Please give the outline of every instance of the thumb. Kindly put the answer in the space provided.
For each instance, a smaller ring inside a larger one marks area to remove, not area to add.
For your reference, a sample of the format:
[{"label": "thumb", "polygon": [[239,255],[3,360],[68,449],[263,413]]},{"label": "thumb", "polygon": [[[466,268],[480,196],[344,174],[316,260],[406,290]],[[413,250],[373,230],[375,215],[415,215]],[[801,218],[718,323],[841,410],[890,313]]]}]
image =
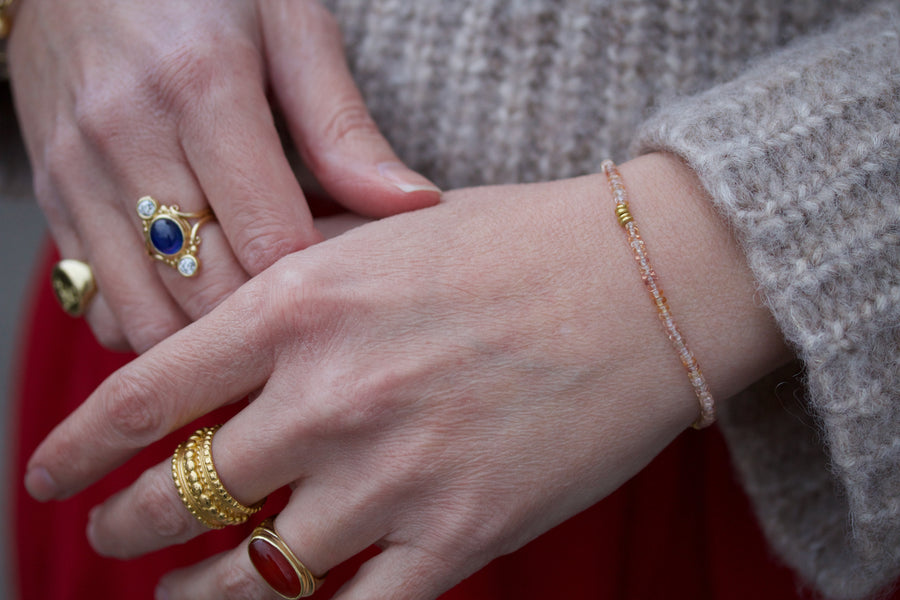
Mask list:
[{"label": "thumb", "polygon": [[428,180],[405,166],[398,158],[370,115],[346,64],[339,28],[333,16],[315,0],[268,0],[259,4],[270,81],[288,124],[292,136],[297,143],[304,161],[331,197],[352,211],[366,216],[381,217],[436,204],[440,199],[440,190]]}]

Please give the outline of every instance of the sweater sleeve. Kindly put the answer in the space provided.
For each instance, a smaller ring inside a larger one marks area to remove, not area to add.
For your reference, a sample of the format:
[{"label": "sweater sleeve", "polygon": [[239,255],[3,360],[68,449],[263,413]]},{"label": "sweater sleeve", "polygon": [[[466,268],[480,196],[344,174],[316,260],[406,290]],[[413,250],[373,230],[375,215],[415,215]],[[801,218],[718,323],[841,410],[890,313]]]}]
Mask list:
[{"label": "sweater sleeve", "polygon": [[636,153],[663,150],[679,154],[696,172],[742,244],[766,302],[802,365],[802,384],[797,392],[763,383],[723,404],[722,426],[737,468],[775,551],[825,594],[835,598],[859,598],[891,583],[900,573],[900,6],[894,1],[879,5],[753,64],[741,77],[693,97],[674,100],[643,124],[633,148]]}]

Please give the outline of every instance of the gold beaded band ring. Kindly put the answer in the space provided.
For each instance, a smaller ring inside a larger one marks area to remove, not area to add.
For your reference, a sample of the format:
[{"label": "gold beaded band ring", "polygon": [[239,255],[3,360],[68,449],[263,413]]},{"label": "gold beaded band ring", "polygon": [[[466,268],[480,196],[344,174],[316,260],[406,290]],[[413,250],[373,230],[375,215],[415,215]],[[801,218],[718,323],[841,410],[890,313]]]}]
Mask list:
[{"label": "gold beaded band ring", "polygon": [[642,280],[657,309],[659,318],[688,375],[699,403],[700,414],[692,426],[696,429],[702,429],[714,423],[716,419],[715,403],[699,365],[686,343],[676,324],[666,299],[658,282],[658,277],[653,268],[643,240],[629,208],[627,194],[623,180],[614,162],[607,160],[602,163],[601,167],[607,179],[616,206],[615,213],[626,234],[635,259],[638,265]]},{"label": "gold beaded band ring", "polygon": [[[176,205],[169,206],[159,203],[150,196],[140,198],[135,209],[142,221],[146,247],[150,256],[174,268],[184,277],[193,277],[201,267],[197,255],[201,241],[198,233],[200,226],[216,218],[210,209],[194,212],[184,212]],[[191,220],[197,220],[192,225]]]},{"label": "gold beaded band ring", "polygon": [[192,515],[205,526],[212,529],[219,529],[229,525],[243,524],[249,517],[259,511],[266,499],[251,506],[244,505],[234,498],[224,487],[215,468],[211,450],[213,437],[220,426],[200,428],[191,437],[176,448],[172,460],[172,476],[180,498]]},{"label": "gold beaded band ring", "polygon": [[253,566],[274,592],[283,598],[293,600],[310,596],[324,583],[324,576],[320,578],[314,575],[297,557],[275,530],[274,525],[274,517],[269,517],[253,530],[248,546],[248,553]]}]

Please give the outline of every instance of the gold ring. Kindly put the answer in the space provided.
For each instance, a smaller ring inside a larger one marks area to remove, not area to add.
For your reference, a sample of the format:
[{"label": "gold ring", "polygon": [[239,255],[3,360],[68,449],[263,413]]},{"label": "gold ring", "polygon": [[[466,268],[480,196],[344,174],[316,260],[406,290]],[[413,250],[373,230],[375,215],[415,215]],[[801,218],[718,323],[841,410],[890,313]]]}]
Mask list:
[{"label": "gold ring", "polygon": [[148,253],[152,257],[174,268],[184,277],[191,277],[199,271],[200,264],[197,254],[201,240],[198,234],[199,228],[207,222],[216,219],[211,209],[206,209],[196,212],[184,212],[176,205],[169,206],[159,203],[149,195],[138,200],[136,210],[142,221],[145,243]]},{"label": "gold ring", "polygon": [[283,598],[293,600],[310,596],[323,584],[324,578],[317,577],[300,561],[274,529],[274,517],[269,517],[254,529],[249,542],[248,551],[253,566],[270,587]]},{"label": "gold ring", "polygon": [[200,428],[186,441],[179,444],[172,457],[172,475],[178,494],[185,506],[195,518],[208,528],[219,529],[229,525],[243,524],[249,517],[259,511],[266,498],[251,506],[246,506],[233,497],[222,484],[214,465],[211,448],[213,436],[221,426]]},{"label": "gold ring", "polygon": [[51,282],[56,298],[65,312],[74,317],[79,317],[83,315],[87,307],[97,290],[91,267],[86,262],[70,259],[63,259],[54,266],[51,275]]}]

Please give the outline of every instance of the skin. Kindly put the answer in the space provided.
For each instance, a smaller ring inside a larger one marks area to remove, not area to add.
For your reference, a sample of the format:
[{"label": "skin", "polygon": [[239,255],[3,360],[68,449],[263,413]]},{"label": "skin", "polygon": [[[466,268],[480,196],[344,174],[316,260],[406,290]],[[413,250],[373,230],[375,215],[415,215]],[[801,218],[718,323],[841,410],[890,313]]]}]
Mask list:
[{"label": "skin", "polygon": [[[234,496],[248,504],[287,484],[294,489],[276,524],[280,535],[314,573],[323,573],[372,544],[383,547],[335,597],[341,600],[433,598],[495,557],[511,551],[606,496],[643,467],[697,417],[697,400],[641,283],[602,175],[546,183],[466,189],[447,193],[441,205],[371,223],[276,262],[203,317],[115,373],[40,445],[30,460],[26,486],[40,500],[67,497],[101,477],[149,443],[217,407],[261,387],[261,394],[218,432],[212,447],[220,477]],[[720,403],[791,357],[757,291],[740,249],[690,170],[673,156],[655,153],[621,165],[633,210],[674,314]],[[94,510],[87,533],[100,554],[128,558],[181,542],[205,532],[178,500],[166,461]],[[165,577],[157,591],[159,598],[273,598],[247,558],[245,545]]]},{"label": "skin", "polygon": [[[99,340],[108,347],[143,351],[209,311],[249,279],[284,256],[324,239],[314,226],[303,192],[287,162],[273,119],[270,102],[281,111],[302,157],[329,196],[354,212],[376,218],[437,203],[440,190],[402,165],[376,128],[347,69],[338,28],[330,14],[314,0],[201,0],[195,1],[31,0],[19,4],[9,47],[11,76],[18,115],[32,164],[37,197],[63,257],[81,259],[92,265],[100,292],[85,315]],[[212,206],[219,223],[201,228],[200,272],[190,280],[147,257],[135,205],[144,194],[191,212]]]}]

